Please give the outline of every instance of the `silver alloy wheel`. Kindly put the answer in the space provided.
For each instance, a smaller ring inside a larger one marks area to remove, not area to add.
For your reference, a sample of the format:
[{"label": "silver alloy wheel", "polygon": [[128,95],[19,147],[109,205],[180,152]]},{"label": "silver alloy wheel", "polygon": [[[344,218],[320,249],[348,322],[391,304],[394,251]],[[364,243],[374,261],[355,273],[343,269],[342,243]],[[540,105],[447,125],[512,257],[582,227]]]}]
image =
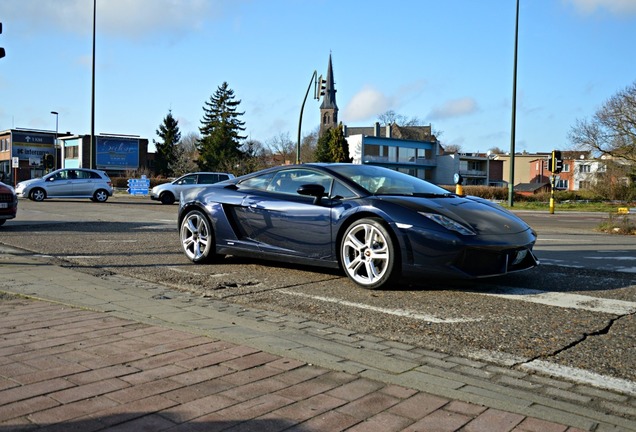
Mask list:
[{"label": "silver alloy wheel", "polygon": [[354,226],[348,230],[342,244],[342,254],[343,266],[349,277],[355,282],[362,286],[369,287],[379,283],[390,269],[391,265],[391,254],[390,241],[385,233],[372,224],[364,222]]},{"label": "silver alloy wheel", "polygon": [[46,194],[44,190],[40,188],[35,188],[31,193],[31,199],[39,202],[44,200],[46,196]]},{"label": "silver alloy wheel", "polygon": [[108,197],[108,195],[106,191],[102,190],[99,190],[95,192],[94,196],[94,200],[98,202],[103,202],[107,201]]},{"label": "silver alloy wheel", "polygon": [[210,257],[211,241],[210,228],[209,223],[204,215],[198,211],[192,211],[186,215],[181,225],[180,236],[183,249],[186,255],[191,261],[196,262],[204,261]]}]

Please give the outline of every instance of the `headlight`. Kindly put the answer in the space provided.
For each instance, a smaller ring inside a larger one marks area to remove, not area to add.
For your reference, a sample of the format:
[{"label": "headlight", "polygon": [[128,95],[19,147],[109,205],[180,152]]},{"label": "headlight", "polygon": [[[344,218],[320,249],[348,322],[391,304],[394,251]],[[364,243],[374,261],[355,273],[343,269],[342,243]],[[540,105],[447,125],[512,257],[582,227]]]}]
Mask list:
[{"label": "headlight", "polygon": [[445,216],[439,214],[418,212],[423,216],[429,219],[447,229],[451,231],[457,232],[463,235],[476,235],[476,233],[470,229],[463,225]]}]

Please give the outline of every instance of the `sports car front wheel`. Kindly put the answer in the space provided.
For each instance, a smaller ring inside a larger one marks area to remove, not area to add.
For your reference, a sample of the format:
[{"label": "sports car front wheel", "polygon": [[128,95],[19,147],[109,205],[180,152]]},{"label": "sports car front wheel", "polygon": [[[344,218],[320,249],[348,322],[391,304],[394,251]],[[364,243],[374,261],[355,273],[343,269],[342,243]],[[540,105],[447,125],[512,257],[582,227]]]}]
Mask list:
[{"label": "sports car front wheel", "polygon": [[186,214],[181,224],[180,231],[180,238],[182,246],[186,256],[193,262],[198,263],[203,263],[212,261],[215,256],[214,251],[215,251],[214,236],[209,220],[201,211],[193,210]]},{"label": "sports car front wheel", "polygon": [[357,221],[348,227],[343,237],[340,249],[342,265],[349,278],[362,287],[368,289],[379,289],[385,287],[397,277],[399,273],[396,254],[390,234],[381,222],[377,219],[365,218]]}]

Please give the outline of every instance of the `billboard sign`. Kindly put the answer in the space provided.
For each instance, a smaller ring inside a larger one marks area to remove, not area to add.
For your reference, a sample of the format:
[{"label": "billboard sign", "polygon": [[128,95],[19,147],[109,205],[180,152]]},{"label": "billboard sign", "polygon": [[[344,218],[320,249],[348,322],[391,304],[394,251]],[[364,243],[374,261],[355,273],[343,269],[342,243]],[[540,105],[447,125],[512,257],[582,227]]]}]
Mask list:
[{"label": "billboard sign", "polygon": [[133,169],[138,169],[139,165],[139,140],[135,139],[120,137],[104,137],[100,136],[96,138],[96,165],[98,169],[122,170]]},{"label": "billboard sign", "polygon": [[33,158],[43,159],[48,154],[54,155],[54,148],[55,138],[53,134],[42,134],[31,132],[12,132],[12,157],[17,157],[21,160],[29,160]]}]

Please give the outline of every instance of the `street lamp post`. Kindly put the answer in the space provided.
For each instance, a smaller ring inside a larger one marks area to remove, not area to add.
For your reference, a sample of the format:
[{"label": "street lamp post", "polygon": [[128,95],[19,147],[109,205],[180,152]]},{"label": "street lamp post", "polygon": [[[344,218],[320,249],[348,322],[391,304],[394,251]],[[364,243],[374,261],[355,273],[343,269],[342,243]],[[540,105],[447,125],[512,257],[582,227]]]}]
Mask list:
[{"label": "street lamp post", "polygon": [[517,0],[516,3],[515,39],[514,44],[514,52],[513,81],[512,104],[511,134],[510,147],[510,162],[509,173],[510,179],[508,187],[509,188],[508,203],[511,208],[514,204],[514,183],[515,161],[515,147],[516,109],[517,77],[517,59],[518,37],[519,7],[519,0]]},{"label": "street lamp post", "polygon": [[59,113],[55,111],[51,111],[51,114],[55,115],[56,119],[55,139],[54,144],[54,169],[58,168],[57,158],[58,142],[58,125]]},{"label": "street lamp post", "polygon": [[314,71],[310,80],[307,91],[302,104],[301,107],[299,120],[298,135],[296,153],[296,164],[300,164],[300,151],[301,147],[300,143],[301,139],[301,135],[302,119],[305,103],[307,99],[309,92],[311,88],[311,84],[317,85],[315,83],[317,73],[318,72]]},{"label": "street lamp post", "polygon": [[92,47],[92,84],[91,107],[91,134],[90,138],[89,161],[89,168],[93,168],[93,162],[95,143],[95,44],[96,22],[96,0],[94,0],[93,5],[93,24]]}]

